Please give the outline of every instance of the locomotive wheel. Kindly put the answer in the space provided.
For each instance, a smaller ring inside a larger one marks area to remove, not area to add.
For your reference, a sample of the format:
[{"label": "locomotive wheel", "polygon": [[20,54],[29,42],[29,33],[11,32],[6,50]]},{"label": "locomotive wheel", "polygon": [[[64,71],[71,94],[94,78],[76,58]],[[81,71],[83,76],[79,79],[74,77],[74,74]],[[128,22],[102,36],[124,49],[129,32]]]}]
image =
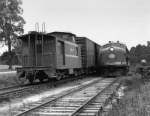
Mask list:
[{"label": "locomotive wheel", "polygon": [[76,71],[75,70],[74,76],[78,77],[76,76],[78,76],[78,72]]},{"label": "locomotive wheel", "polygon": [[57,80],[61,80],[61,76],[57,76],[56,79]]},{"label": "locomotive wheel", "polygon": [[20,84],[23,85],[21,84],[26,84],[27,80],[27,78],[23,77],[25,78],[18,78],[19,85]]},{"label": "locomotive wheel", "polygon": [[33,84],[35,77],[35,75],[31,73],[28,73],[26,76],[26,77],[30,83],[31,84]]},{"label": "locomotive wheel", "polygon": [[28,79],[31,84],[33,84],[34,80],[33,78],[30,78]]},{"label": "locomotive wheel", "polygon": [[38,71],[35,76],[37,80],[38,78],[40,82],[44,82],[44,79],[48,79],[48,75],[46,75],[44,71]]},{"label": "locomotive wheel", "polygon": [[17,82],[22,85],[22,84],[26,84],[27,80],[27,78],[25,76],[25,72],[21,72],[17,74]]},{"label": "locomotive wheel", "polygon": [[45,80],[43,78],[39,78],[39,80],[41,83]]},{"label": "locomotive wheel", "polygon": [[61,74],[58,74],[56,78],[56,80],[59,80],[57,81],[61,80],[62,76]]}]

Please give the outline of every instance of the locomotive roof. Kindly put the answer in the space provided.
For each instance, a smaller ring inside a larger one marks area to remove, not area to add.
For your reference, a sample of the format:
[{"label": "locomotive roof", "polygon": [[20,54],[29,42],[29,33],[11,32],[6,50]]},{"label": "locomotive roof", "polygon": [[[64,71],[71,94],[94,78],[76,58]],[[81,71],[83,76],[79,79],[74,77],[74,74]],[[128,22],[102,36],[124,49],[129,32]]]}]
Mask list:
[{"label": "locomotive roof", "polygon": [[53,32],[47,34],[52,34],[57,35],[55,34],[59,35],[63,35],[66,34],[64,35],[76,36],[75,34],[68,32],[62,32],[57,31]]},{"label": "locomotive roof", "polygon": [[110,42],[102,46],[102,48],[106,48],[108,47],[115,46],[125,48],[126,48],[128,47],[124,44],[119,42]]},{"label": "locomotive roof", "polygon": [[28,33],[18,37],[18,39],[26,39],[29,35],[33,36],[37,34],[38,35],[40,35],[52,37],[54,38],[54,37],[50,35],[46,35],[48,34],[41,32],[32,31],[28,32]]},{"label": "locomotive roof", "polygon": [[62,38],[60,39],[65,40],[75,43],[75,39],[76,35],[69,32],[59,32],[55,31],[57,32],[52,32],[47,34],[52,36]]},{"label": "locomotive roof", "polygon": [[112,47],[116,49],[125,51],[125,52],[129,53],[129,51],[126,45],[119,42],[109,42],[109,43],[102,46],[101,47],[101,51],[106,51],[110,49]]}]

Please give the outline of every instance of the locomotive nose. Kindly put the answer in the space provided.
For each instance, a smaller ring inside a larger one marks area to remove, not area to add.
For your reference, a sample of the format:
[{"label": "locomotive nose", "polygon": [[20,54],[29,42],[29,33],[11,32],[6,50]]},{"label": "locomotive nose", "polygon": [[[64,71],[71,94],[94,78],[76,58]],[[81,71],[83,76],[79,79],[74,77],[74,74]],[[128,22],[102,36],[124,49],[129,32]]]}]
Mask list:
[{"label": "locomotive nose", "polygon": [[109,57],[107,58],[112,59],[116,58],[116,55],[112,53],[107,56]]}]

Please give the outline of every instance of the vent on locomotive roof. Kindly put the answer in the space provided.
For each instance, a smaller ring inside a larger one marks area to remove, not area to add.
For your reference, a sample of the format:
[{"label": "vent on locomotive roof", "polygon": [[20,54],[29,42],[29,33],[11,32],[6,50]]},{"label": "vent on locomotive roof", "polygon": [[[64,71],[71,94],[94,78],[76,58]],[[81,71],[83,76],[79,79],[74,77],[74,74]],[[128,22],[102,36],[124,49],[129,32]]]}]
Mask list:
[{"label": "vent on locomotive roof", "polygon": [[39,32],[39,23],[35,23],[35,31],[38,32]]},{"label": "vent on locomotive roof", "polygon": [[39,27],[39,23],[36,23],[35,26],[35,30],[34,31],[30,31],[28,32],[29,34],[32,33],[46,33],[45,24],[46,23],[42,23],[42,30],[40,32]]},{"label": "vent on locomotive roof", "polygon": [[39,23],[36,23],[35,26],[35,30],[33,31],[29,31],[28,34],[35,34],[39,33],[44,34],[46,33],[45,27],[45,23],[42,23],[42,31],[39,30]]}]

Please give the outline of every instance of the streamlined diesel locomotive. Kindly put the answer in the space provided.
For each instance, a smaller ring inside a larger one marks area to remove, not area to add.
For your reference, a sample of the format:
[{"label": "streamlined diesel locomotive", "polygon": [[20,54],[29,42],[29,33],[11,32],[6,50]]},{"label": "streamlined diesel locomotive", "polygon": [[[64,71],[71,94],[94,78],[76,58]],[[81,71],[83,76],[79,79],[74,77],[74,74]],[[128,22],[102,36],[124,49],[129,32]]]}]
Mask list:
[{"label": "streamlined diesel locomotive", "polygon": [[99,61],[99,65],[101,72],[102,75],[109,76],[113,76],[126,75],[128,71],[129,67],[129,53],[126,45],[121,43],[118,41],[116,42],[109,42],[109,43],[102,46],[101,47],[99,55],[100,55],[99,58],[100,58]]}]

